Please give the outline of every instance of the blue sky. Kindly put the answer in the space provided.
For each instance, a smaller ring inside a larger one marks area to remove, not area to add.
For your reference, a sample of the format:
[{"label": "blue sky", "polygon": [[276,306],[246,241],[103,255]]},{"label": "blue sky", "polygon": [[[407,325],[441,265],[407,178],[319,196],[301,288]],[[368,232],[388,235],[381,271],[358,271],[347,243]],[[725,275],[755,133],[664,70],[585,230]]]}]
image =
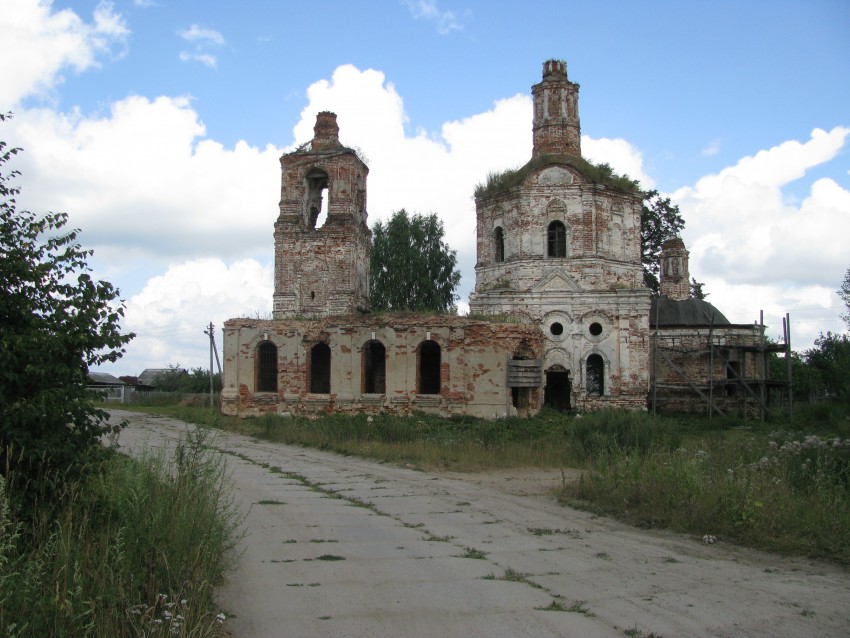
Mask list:
[{"label": "blue sky", "polygon": [[522,165],[530,155],[530,86],[539,81],[543,60],[566,59],[571,80],[579,83],[584,153],[674,197],[684,213],[692,274],[706,283],[709,299],[734,322],[752,322],[763,308],[771,336],[780,335],[779,317],[791,312],[796,348],[807,348],[820,331],[842,329],[840,301],[834,293],[850,263],[850,4],[845,1],[619,2],[417,0],[278,2],[63,1],[5,0],[0,22],[0,109],[16,113],[0,134],[26,151],[16,167],[23,171],[23,204],[34,211],[67,210],[86,245],[95,249],[94,268],[121,288],[127,303],[127,327],[140,334],[123,360],[106,371],[135,375],[146,367],[207,365],[204,324],[242,315],[265,316],[271,309],[272,226],[277,212],[280,154],[309,138],[317,110],[338,112],[343,142],[362,148],[370,162],[369,220],[385,219],[397,208],[441,214],[462,269],[461,302],[474,286],[473,187],[491,171]]}]

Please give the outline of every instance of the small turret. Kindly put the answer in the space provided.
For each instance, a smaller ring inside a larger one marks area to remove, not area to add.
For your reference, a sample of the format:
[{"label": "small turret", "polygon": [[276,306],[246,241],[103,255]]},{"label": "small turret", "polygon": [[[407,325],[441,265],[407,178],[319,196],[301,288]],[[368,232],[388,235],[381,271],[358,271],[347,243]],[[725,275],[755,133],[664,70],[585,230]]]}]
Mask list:
[{"label": "small turret", "polygon": [[550,60],[543,64],[543,80],[532,87],[534,107],[533,126],[533,158],[546,154],[564,154],[581,157],[580,137],[580,124],[578,112],[578,97],[579,85],[568,81],[566,61]]},{"label": "small turret", "polygon": [[665,241],[662,245],[660,260],[660,294],[675,300],[684,300],[690,298],[690,280],[688,259],[689,255],[682,238],[676,237]]},{"label": "small turret", "polygon": [[328,148],[332,148],[340,146],[339,137],[339,127],[337,123],[337,117],[335,113],[325,111],[317,114],[316,123],[314,127],[314,136],[311,147],[314,151]]}]

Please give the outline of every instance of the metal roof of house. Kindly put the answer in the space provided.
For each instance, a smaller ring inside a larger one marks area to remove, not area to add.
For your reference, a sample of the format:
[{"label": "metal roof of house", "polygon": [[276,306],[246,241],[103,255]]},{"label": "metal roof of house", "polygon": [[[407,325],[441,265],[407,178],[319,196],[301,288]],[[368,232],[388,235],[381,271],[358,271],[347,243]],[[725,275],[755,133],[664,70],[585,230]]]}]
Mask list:
[{"label": "metal roof of house", "polygon": [[[139,382],[145,385],[154,385],[155,380],[160,376],[165,375],[176,370],[172,368],[152,368],[150,369],[145,369],[138,377]],[[176,371],[180,374],[188,374],[185,369],[179,369]]]},{"label": "metal roof of house", "polygon": [[115,385],[117,386],[126,385],[124,382],[112,375],[107,373],[93,372],[89,371],[88,375],[89,379],[92,384],[101,385]]}]

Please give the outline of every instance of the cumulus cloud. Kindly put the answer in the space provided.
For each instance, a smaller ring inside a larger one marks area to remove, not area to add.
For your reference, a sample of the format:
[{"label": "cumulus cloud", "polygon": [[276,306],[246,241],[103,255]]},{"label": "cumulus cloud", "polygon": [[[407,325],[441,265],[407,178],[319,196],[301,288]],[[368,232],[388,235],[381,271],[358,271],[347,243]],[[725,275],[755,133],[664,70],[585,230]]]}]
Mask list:
[{"label": "cumulus cloud", "polygon": [[705,281],[712,301],[733,320],[743,321],[743,312],[748,309],[752,315],[757,305],[765,310],[770,325],[781,326],[780,318],[790,309],[799,308],[803,324],[796,336],[804,343],[810,343],[825,324],[824,319],[834,313],[834,329],[841,329],[838,321],[839,307],[834,294],[850,256],[850,234],[829,230],[850,228],[850,192],[830,178],[817,179],[811,184],[808,196],[799,204],[791,203],[783,191],[784,187],[804,177],[807,170],[832,160],[845,145],[850,128],[836,127],[829,131],[815,129],[807,141],[790,140],[741,160],[716,174],[703,177],[693,186],[683,187],[672,194],[673,201],[679,204],[686,222],[685,239],[691,252],[691,269],[697,279]]},{"label": "cumulus cloud", "polygon": [[65,79],[62,74],[69,68],[78,73],[98,65],[100,56],[109,55],[121,55],[130,32],[122,16],[115,12],[111,2],[100,2],[95,9],[92,22],[86,22],[70,9],[53,12],[50,2],[43,0],[5,0],[0,15],[0,37],[4,52],[0,57],[0,108],[5,110],[18,105],[22,99],[32,95],[45,96]]},{"label": "cumulus cloud", "polygon": [[107,115],[86,117],[79,113],[61,114],[44,108],[19,112],[9,124],[17,144],[27,150],[20,158],[20,167],[26,177],[26,187],[19,201],[30,210],[59,210],[68,212],[73,225],[83,228],[85,243],[97,250],[113,248],[137,250],[159,263],[178,255],[183,258],[217,255],[230,259],[268,249],[268,230],[276,215],[277,192],[279,188],[278,149],[270,146],[260,150],[241,141],[231,149],[204,137],[205,129],[187,98],[149,98],[134,96],[114,103]]},{"label": "cumulus cloud", "polygon": [[[136,332],[138,336],[127,347],[126,364],[131,364],[134,375],[146,368],[177,364],[192,367],[199,365],[206,360],[199,355],[204,351],[209,352],[209,342],[204,332],[210,322],[214,323],[214,329],[219,336],[225,319],[244,316],[267,318],[271,315],[273,287],[271,263],[264,265],[253,259],[238,260],[228,265],[220,259],[197,259],[170,265],[164,274],[151,278],[142,291],[127,301],[125,329]],[[220,353],[222,345],[220,339],[217,344]]]}]

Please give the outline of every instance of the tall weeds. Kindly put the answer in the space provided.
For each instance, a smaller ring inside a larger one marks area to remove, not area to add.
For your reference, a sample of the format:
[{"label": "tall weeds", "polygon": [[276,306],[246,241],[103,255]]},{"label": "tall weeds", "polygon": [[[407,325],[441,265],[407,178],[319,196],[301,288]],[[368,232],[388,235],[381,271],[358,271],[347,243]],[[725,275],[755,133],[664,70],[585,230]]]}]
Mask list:
[{"label": "tall weeds", "polygon": [[236,540],[237,515],[230,494],[222,460],[206,450],[206,434],[200,429],[179,444],[173,459],[161,454],[149,454],[136,461],[114,453],[99,469],[64,487],[63,504],[56,517],[38,517],[26,522],[17,518],[14,480],[0,490],[0,636],[220,636],[220,622],[213,602],[213,588],[229,565],[228,558]]},{"label": "tall weeds", "polygon": [[641,526],[667,528],[715,537],[756,547],[828,558],[850,565],[850,439],[824,439],[814,435],[778,431],[767,436],[738,432],[722,438],[704,439],[676,449],[654,445],[646,451],[615,451],[597,454],[576,485],[564,486],[564,498],[583,499],[599,510],[615,513]]}]

